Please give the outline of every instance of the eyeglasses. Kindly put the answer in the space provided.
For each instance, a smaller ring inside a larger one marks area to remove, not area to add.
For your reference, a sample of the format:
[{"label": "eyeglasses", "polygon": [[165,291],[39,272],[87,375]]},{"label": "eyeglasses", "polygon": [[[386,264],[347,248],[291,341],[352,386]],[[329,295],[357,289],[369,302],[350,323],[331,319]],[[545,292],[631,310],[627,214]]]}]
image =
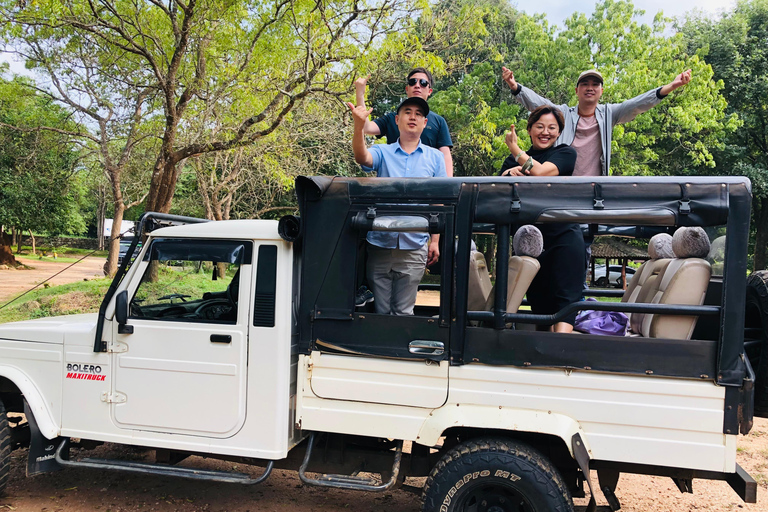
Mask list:
[{"label": "eyeglasses", "polygon": [[428,80],[424,79],[409,78],[406,83],[410,86],[415,86],[418,82],[420,86],[425,88],[430,86],[430,82]]}]

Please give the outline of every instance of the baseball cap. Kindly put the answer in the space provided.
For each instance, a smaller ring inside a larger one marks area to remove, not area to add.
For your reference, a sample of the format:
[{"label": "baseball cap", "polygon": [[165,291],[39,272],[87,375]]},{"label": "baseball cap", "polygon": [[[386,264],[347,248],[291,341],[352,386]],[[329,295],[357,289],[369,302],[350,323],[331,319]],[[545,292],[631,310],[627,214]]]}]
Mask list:
[{"label": "baseball cap", "polygon": [[603,77],[599,71],[595,70],[589,70],[582,72],[579,76],[577,81],[577,85],[584,80],[588,78],[593,78],[598,80],[602,85],[604,81]]},{"label": "baseball cap", "polygon": [[427,102],[423,98],[416,96],[413,97],[407,98],[401,102],[397,108],[396,113],[399,113],[400,109],[407,105],[414,105],[418,107],[426,118],[430,110]]}]

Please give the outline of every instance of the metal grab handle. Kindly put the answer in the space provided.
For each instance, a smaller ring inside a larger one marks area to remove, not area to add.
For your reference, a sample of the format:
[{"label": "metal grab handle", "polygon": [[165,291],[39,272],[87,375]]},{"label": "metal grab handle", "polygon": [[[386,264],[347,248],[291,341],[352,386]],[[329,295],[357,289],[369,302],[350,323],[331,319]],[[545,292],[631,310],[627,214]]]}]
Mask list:
[{"label": "metal grab handle", "polygon": [[429,355],[438,356],[444,354],[444,344],[443,342],[427,340],[414,340],[409,343],[409,352],[413,354]]}]

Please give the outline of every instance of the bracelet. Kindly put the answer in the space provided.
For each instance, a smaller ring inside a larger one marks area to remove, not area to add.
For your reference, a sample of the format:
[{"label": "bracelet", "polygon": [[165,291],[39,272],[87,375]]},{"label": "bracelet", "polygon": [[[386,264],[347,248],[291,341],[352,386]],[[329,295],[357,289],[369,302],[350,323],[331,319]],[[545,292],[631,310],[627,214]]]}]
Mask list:
[{"label": "bracelet", "polygon": [[533,158],[529,157],[527,161],[522,165],[521,171],[524,172],[530,170],[533,166]]},{"label": "bracelet", "polygon": [[515,161],[517,161],[521,155],[526,152],[523,150],[521,150],[514,158]]}]

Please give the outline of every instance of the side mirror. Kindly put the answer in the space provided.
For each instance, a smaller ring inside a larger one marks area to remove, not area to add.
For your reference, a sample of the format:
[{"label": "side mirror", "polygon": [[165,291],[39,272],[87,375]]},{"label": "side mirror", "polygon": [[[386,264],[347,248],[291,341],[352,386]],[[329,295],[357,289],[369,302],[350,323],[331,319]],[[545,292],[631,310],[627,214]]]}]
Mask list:
[{"label": "side mirror", "polygon": [[124,290],[116,295],[115,302],[115,317],[119,325],[123,325],[127,324],[128,316],[128,294],[126,290]]}]

